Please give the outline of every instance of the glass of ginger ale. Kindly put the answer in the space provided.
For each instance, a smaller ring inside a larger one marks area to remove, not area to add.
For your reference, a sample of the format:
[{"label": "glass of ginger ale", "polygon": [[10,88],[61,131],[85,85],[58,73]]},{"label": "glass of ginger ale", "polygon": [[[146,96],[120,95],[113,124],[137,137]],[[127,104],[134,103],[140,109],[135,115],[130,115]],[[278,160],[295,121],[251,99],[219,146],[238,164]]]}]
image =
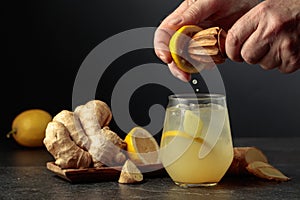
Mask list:
[{"label": "glass of ginger ale", "polygon": [[226,96],[219,94],[177,94],[169,96],[169,104],[166,110],[163,130],[160,145],[159,157],[164,167],[171,178],[176,184],[182,187],[211,186],[216,185],[223,177],[230,165],[233,159],[233,147],[228,112],[226,104]]}]

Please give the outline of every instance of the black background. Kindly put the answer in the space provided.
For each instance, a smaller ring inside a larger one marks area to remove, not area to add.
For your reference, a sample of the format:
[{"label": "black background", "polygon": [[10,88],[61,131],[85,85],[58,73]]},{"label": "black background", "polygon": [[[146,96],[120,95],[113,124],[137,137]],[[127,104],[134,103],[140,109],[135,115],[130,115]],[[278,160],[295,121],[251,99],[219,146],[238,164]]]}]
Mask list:
[{"label": "black background", "polygon": [[[5,136],[8,131],[15,116],[24,110],[34,108],[44,109],[54,115],[63,109],[72,110],[72,88],[78,69],[85,58],[93,48],[106,39],[120,32],[139,27],[156,27],[164,17],[174,9],[181,1],[176,0],[170,1],[153,0],[149,1],[133,0],[128,1],[74,0],[29,0],[25,1],[11,1],[3,6],[4,20],[1,30],[2,40],[1,89],[2,106],[0,122],[0,140],[5,141]],[[266,71],[255,65],[250,66],[244,63],[234,63],[228,60],[223,64],[218,66],[225,84],[233,137],[256,136],[270,136],[274,137],[285,136],[299,136],[300,103],[300,71],[290,74],[281,74],[278,70]],[[154,55],[153,49],[144,49],[121,57],[113,63],[109,71],[105,73],[99,84],[108,94],[96,98],[100,98],[109,104],[111,84],[130,68],[139,64],[152,62],[161,63],[159,59]],[[134,96],[132,104],[142,108],[138,103],[143,96],[148,99],[146,105],[159,102],[166,106],[166,97],[171,93],[168,89],[155,86],[141,87]],[[143,110],[133,109],[132,116],[137,123],[143,125],[148,123]],[[149,99],[145,94],[152,94],[153,100]],[[113,129],[118,130],[117,125],[112,122]]]}]

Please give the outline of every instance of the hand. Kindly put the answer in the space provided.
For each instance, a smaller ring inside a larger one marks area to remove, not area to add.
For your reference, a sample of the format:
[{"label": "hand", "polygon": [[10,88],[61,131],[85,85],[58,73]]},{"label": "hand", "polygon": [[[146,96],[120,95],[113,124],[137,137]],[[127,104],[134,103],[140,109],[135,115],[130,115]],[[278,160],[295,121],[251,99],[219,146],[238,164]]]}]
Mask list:
[{"label": "hand", "polygon": [[182,71],[175,65],[173,61],[168,47],[170,38],[176,30],[185,25],[192,24],[197,25],[203,28],[207,28],[213,26],[219,26],[226,30],[227,30],[232,26],[234,22],[258,3],[258,0],[191,0],[185,0],[168,16],[164,19],[158,28],[155,34],[154,39],[154,46],[156,55],[164,62],[168,64],[170,70],[173,75],[184,81],[190,81],[190,74],[186,73]]},{"label": "hand", "polygon": [[228,32],[225,46],[228,57],[235,61],[245,61],[251,64],[260,64],[263,69],[271,69],[278,68],[281,72],[290,73],[300,68],[300,0],[266,0],[261,3],[252,9],[237,21]]}]

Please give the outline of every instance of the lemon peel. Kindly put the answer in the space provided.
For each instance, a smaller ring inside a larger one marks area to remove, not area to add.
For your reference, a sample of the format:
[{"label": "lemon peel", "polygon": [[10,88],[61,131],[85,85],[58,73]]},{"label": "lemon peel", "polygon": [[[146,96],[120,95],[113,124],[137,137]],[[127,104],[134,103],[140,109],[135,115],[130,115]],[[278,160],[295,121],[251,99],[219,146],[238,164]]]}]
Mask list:
[{"label": "lemon peel", "polygon": [[184,26],[183,26],[174,33],[171,38],[169,44],[169,49],[174,62],[177,66],[180,69],[185,72],[190,73],[197,73],[202,66],[199,66],[199,68],[194,66],[184,58],[188,58],[187,51],[187,45],[190,40],[194,34],[195,34],[203,29],[195,25],[186,25]]},{"label": "lemon peel", "polygon": [[162,141],[169,137],[181,137],[187,139],[193,140],[200,143],[202,143],[205,141],[201,138],[195,138],[193,137],[189,134],[185,132],[176,130],[174,130],[170,131],[164,132],[161,139]]},{"label": "lemon peel", "polygon": [[145,164],[143,165],[151,164],[155,164],[159,163],[158,150],[159,152],[159,146],[154,137],[145,129],[141,127],[134,127],[126,136],[124,140],[127,144],[127,149],[128,157],[136,164]]},{"label": "lemon peel", "polygon": [[16,142],[22,146],[29,147],[40,147],[44,146],[43,141],[43,140],[45,136],[45,131],[48,124],[52,119],[52,116],[47,111],[40,109],[31,109],[24,111],[17,115],[13,121],[12,126],[12,130],[6,135],[8,138],[12,136],[15,140]]}]

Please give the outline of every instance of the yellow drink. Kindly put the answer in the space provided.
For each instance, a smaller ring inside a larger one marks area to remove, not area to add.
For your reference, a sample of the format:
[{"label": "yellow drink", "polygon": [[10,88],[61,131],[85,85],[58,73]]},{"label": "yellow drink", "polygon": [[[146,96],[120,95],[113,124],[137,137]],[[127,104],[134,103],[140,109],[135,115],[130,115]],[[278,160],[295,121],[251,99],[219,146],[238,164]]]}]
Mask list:
[{"label": "yellow drink", "polygon": [[[226,172],[232,162],[233,156],[233,149],[228,114],[226,107],[213,104],[208,104],[191,108],[190,106],[182,105],[170,107],[167,108],[166,113],[163,134],[162,134],[160,154],[160,159],[166,170],[174,182],[179,185],[184,186],[213,185],[219,182]],[[202,149],[206,149],[205,157],[201,157],[199,153]],[[212,133],[217,138],[207,136]]]}]

